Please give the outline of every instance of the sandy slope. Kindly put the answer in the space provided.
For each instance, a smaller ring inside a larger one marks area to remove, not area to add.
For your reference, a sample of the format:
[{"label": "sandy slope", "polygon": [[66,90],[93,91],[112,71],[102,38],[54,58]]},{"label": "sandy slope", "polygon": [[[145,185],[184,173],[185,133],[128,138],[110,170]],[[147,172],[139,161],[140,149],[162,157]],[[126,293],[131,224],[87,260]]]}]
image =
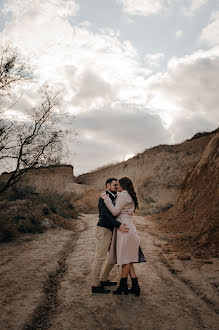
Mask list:
[{"label": "sandy slope", "polygon": [[[0,325],[1,329],[109,329],[178,329],[218,329],[219,319],[219,304],[217,298],[219,259],[204,260],[198,259],[180,260],[176,258],[175,252],[162,249],[166,242],[164,237],[156,231],[156,226],[150,221],[150,217],[136,217],[135,221],[141,240],[141,244],[148,262],[136,265],[136,269],[141,287],[141,297],[130,296],[100,295],[91,293],[91,270],[95,247],[94,230],[97,220],[97,215],[83,215],[82,220],[77,220],[76,233],[62,229],[54,229],[40,235],[27,236],[30,240],[25,242],[5,244],[0,245],[0,274],[1,304]],[[112,276],[119,278],[120,267],[115,267]]]},{"label": "sandy slope", "polygon": [[172,233],[181,231],[184,236],[187,232],[187,240],[175,242],[175,245],[179,245],[185,250],[192,251],[196,254],[200,253],[204,255],[215,257],[219,257],[219,133],[218,133],[212,137],[212,138],[205,149],[202,156],[199,161],[188,173],[183,185],[182,189],[174,206],[165,212],[153,216],[156,222],[160,224],[160,230],[167,231]]}]

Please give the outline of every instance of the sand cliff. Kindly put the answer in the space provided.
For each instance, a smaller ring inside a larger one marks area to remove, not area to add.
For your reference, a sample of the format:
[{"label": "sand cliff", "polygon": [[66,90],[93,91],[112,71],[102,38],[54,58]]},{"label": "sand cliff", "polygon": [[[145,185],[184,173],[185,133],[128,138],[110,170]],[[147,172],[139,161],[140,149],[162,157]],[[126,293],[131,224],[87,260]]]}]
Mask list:
[{"label": "sand cliff", "polygon": [[162,213],[158,216],[154,215],[154,220],[159,221],[161,230],[165,230],[172,233],[187,233],[183,240],[179,239],[177,243],[183,249],[190,249],[196,251],[196,255],[200,253],[217,257],[219,254],[219,132],[210,141],[197,164],[188,172],[183,184],[182,189],[174,206],[170,209]]},{"label": "sand cliff", "polygon": [[[38,193],[43,193],[52,191],[55,193],[72,191],[71,190],[75,182],[73,171],[73,165],[51,165],[51,166],[32,169],[25,173],[22,177],[21,184],[24,185],[30,186]],[[4,183],[9,177],[11,173],[1,173],[0,180]]]},{"label": "sand cliff", "polygon": [[104,189],[104,184],[107,178],[112,177],[119,178],[123,176],[128,176],[133,180],[140,202],[141,214],[150,214],[161,211],[173,205],[176,201],[180,192],[183,182],[189,170],[198,162],[211,138],[217,132],[215,131],[210,134],[197,134],[191,139],[176,145],[160,145],[145,151],[126,161],[113,165],[104,167],[92,172],[80,175],[74,179],[78,184],[85,184],[94,186],[100,189]]}]

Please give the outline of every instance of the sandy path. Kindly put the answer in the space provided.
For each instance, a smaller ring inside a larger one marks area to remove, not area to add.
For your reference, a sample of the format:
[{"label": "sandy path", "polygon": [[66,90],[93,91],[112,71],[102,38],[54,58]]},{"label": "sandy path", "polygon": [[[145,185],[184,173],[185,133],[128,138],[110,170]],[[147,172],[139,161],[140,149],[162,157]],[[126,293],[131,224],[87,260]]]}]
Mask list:
[{"label": "sandy path", "polygon": [[[219,315],[188,286],[171,273],[160,257],[160,249],[154,245],[154,237],[146,232],[141,232],[141,225],[144,218],[138,217],[135,222],[141,239],[141,244],[148,261],[147,263],[136,265],[136,269],[141,287],[141,297],[136,297],[131,295],[127,296],[102,295],[100,294],[96,295],[91,293],[91,270],[95,247],[94,230],[97,219],[95,215],[84,215],[85,230],[80,235],[77,241],[73,252],[68,258],[68,271],[61,285],[58,295],[59,305],[52,319],[51,325],[51,329],[157,329],[194,329],[218,329],[219,321]],[[114,276],[119,277],[120,268],[115,267]]]},{"label": "sandy path", "polygon": [[[1,284],[4,296],[0,321],[1,329],[78,329],[157,329],[179,330],[189,329],[193,330],[200,329],[219,330],[219,309],[216,280],[218,260],[213,260],[211,264],[201,263],[196,260],[180,260],[164,254],[159,245],[165,243],[155,235],[150,234],[156,229],[146,218],[136,216],[134,220],[141,240],[141,245],[147,259],[146,263],[136,265],[136,270],[141,288],[141,297],[136,297],[132,295],[124,296],[104,295],[91,293],[91,270],[95,248],[94,230],[97,220],[97,215],[83,215],[82,220],[77,220],[76,233],[61,229],[52,230],[42,235],[38,235],[31,243],[29,248],[22,247],[15,257],[12,252],[13,247],[9,245],[9,254],[5,248],[1,249],[1,265],[5,266],[1,275],[5,279]],[[111,277],[119,279],[120,268],[115,266]],[[13,267],[17,270],[17,283],[11,274]],[[21,281],[22,273],[26,281]],[[18,293],[12,296],[17,287]]]}]

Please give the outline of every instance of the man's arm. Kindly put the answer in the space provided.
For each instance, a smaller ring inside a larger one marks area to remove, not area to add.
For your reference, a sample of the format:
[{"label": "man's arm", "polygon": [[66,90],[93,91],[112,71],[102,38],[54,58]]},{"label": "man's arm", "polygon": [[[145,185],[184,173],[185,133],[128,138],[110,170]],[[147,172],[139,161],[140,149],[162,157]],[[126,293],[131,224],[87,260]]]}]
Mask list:
[{"label": "man's arm", "polygon": [[114,219],[113,215],[111,216],[109,215],[111,214],[109,214],[103,199],[101,198],[99,198],[99,208],[101,215],[101,217],[103,217],[113,225],[113,227],[119,228],[121,224],[122,223]]}]

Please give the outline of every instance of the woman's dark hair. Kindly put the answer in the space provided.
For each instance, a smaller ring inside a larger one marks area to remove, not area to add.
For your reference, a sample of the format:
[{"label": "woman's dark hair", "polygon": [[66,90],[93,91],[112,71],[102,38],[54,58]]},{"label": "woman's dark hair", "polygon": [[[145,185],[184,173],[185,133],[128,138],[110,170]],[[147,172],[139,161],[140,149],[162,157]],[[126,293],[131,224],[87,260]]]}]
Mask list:
[{"label": "woman's dark hair", "polygon": [[123,177],[119,179],[119,183],[121,187],[125,190],[127,190],[130,195],[131,196],[133,200],[135,205],[135,209],[138,208],[138,202],[137,198],[133,185],[132,181],[127,177]]}]

